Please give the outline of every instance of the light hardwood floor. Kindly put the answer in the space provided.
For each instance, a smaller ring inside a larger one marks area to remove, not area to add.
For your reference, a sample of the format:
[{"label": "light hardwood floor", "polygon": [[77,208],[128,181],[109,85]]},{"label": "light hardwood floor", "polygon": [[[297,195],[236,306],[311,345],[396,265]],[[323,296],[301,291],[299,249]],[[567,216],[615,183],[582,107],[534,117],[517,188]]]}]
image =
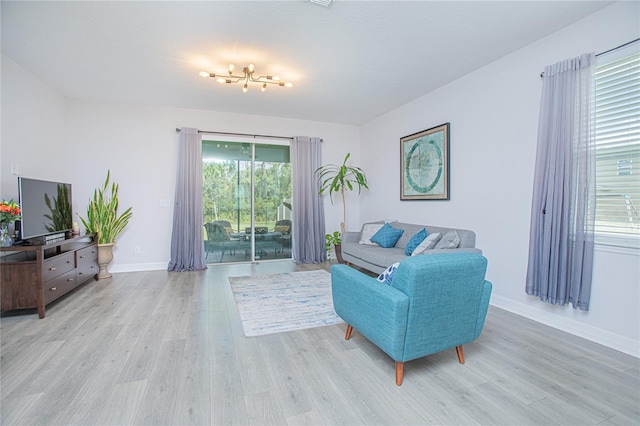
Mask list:
[{"label": "light hardwood floor", "polygon": [[211,265],[207,271],[186,273],[149,272],[114,274],[113,279],[87,284],[47,308],[46,319],[39,320],[36,313],[1,318],[1,425],[193,425],[226,424],[254,425],[277,424],[485,424],[640,425],[640,372],[638,359],[491,307],[482,336],[465,347],[466,365],[459,365],[454,349],[406,363],[403,386],[395,386],[393,361],[355,331],[351,341],[344,341],[345,324],[245,339],[227,277],[319,268],[313,265],[297,266],[290,262],[267,262],[251,265]]}]

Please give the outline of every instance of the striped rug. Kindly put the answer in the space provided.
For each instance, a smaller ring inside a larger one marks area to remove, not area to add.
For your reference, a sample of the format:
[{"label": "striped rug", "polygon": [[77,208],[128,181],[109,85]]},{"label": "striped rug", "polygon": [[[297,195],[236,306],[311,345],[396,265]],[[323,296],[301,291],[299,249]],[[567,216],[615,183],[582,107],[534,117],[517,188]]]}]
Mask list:
[{"label": "striped rug", "polygon": [[331,293],[331,274],[323,270],[316,270],[267,275],[229,277],[232,291],[236,301],[245,336],[250,337],[310,328],[336,324],[343,322],[334,311]]}]

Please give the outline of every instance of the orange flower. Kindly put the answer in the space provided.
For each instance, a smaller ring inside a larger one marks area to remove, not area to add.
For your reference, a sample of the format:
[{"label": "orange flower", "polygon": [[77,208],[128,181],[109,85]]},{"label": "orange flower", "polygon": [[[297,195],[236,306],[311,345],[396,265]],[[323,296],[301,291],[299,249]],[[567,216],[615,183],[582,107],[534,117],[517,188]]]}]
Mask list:
[{"label": "orange flower", "polygon": [[22,219],[20,215],[21,211],[19,206],[13,199],[8,201],[4,201],[0,202],[0,222],[13,222]]}]

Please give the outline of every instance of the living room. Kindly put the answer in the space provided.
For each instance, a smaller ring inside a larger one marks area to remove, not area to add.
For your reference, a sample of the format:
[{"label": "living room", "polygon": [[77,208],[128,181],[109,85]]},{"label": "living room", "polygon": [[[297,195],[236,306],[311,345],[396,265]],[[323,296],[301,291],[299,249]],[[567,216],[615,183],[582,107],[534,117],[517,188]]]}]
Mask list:
[{"label": "living room", "polygon": [[[349,198],[348,230],[358,230],[363,222],[387,219],[473,229],[477,235],[477,245],[488,259],[487,279],[494,283],[491,305],[604,345],[636,357],[640,356],[640,257],[637,249],[600,244],[596,246],[590,311],[586,312],[545,304],[525,293],[531,202],[541,88],[540,72],[549,64],[587,52],[603,52],[638,37],[640,26],[638,1],[604,3],[601,9],[559,30],[457,78],[428,93],[418,94],[414,100],[359,125],[230,112],[223,108],[208,110],[164,105],[159,94],[157,103],[135,104],[112,99],[86,99],[58,90],[47,83],[47,76],[34,73],[5,52],[5,33],[6,7],[3,1],[2,108],[2,198],[17,198],[16,176],[12,172],[12,164],[19,165],[21,176],[68,181],[74,184],[74,211],[83,212],[94,188],[103,182],[107,168],[120,186],[122,206],[133,206],[134,218],[118,242],[111,270],[116,276],[139,271],[165,271],[169,260],[173,210],[158,201],[174,199],[178,139],[176,126],[235,133],[316,136],[323,138],[323,162],[340,162],[346,152],[351,152],[353,161],[366,171],[371,190]],[[415,202],[399,200],[399,138],[447,122],[451,123],[451,201],[442,202]],[[327,231],[337,228],[341,218],[341,210],[325,200]]]}]

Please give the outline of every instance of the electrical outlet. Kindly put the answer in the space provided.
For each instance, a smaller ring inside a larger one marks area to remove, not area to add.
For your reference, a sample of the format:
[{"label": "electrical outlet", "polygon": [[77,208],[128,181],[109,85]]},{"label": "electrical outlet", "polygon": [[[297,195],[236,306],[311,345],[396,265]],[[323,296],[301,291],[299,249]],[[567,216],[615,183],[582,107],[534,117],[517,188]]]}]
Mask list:
[{"label": "electrical outlet", "polygon": [[136,246],[134,247],[134,251],[136,254],[140,254],[141,253],[141,249],[140,246]]}]

